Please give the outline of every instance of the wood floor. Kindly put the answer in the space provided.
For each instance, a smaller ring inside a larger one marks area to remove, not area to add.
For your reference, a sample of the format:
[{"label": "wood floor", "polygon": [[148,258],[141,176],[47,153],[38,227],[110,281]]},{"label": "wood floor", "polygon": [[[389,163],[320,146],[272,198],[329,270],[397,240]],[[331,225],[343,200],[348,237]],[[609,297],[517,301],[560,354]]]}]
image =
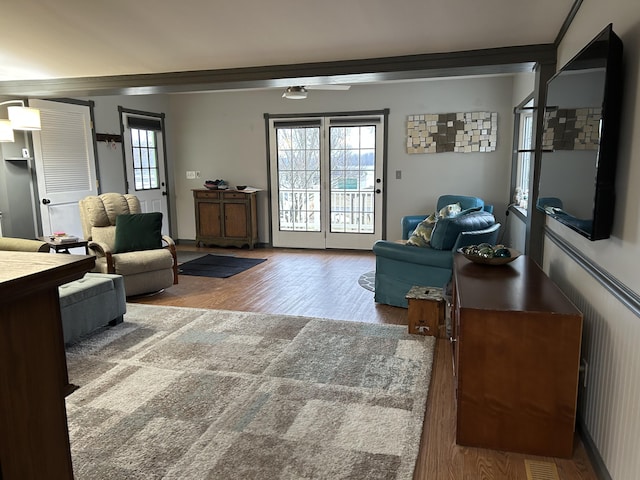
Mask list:
[{"label": "wood floor", "polygon": [[[375,304],[372,292],[366,290],[357,283],[361,274],[375,269],[375,259],[372,252],[299,250],[295,249],[231,249],[197,248],[193,246],[177,246],[184,255],[190,252],[229,254],[245,257],[264,258],[268,260],[242,273],[226,279],[199,277],[180,275],[178,284],[157,295],[134,298],[127,301],[148,304],[300,315],[345,320],[390,324],[407,324],[407,309]],[[542,462],[541,471],[555,466],[561,480],[597,480],[581,441],[576,437],[573,459],[563,459],[532,456],[459,446],[455,444],[455,412],[451,349],[448,340],[438,339],[424,427],[414,480],[481,480],[527,480],[525,461]],[[533,476],[532,480],[556,478],[546,476]]]}]

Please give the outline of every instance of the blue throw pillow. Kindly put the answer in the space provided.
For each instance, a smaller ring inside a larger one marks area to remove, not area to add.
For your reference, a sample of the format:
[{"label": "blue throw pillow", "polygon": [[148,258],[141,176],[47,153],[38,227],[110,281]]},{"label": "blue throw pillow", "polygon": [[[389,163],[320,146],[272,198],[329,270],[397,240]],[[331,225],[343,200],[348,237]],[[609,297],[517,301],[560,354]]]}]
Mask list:
[{"label": "blue throw pillow", "polygon": [[118,215],[116,218],[115,242],[114,253],[121,253],[134,251],[138,251],[162,248],[162,212],[152,212],[150,213],[130,214]]}]

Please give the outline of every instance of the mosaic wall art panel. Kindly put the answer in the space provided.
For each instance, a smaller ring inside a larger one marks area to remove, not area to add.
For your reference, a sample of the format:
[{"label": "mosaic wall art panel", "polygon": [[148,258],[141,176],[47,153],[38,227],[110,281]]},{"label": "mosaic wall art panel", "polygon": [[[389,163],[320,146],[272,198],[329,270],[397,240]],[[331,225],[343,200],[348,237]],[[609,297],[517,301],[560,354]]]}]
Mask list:
[{"label": "mosaic wall art panel", "polygon": [[476,152],[490,152],[495,151],[497,143],[497,112],[462,112],[463,113],[428,114],[408,115],[407,120],[407,153],[414,154],[451,152],[467,153]]},{"label": "mosaic wall art panel", "polygon": [[545,111],[545,128],[543,134],[543,149],[548,150],[597,150],[599,145],[601,112],[601,108],[596,108],[558,109]]}]

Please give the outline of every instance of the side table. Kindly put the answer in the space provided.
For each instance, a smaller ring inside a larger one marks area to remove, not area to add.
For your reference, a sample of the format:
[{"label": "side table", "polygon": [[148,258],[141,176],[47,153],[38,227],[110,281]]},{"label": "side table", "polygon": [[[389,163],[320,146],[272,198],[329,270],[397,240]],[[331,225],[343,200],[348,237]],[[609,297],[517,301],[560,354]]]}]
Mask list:
[{"label": "side table", "polygon": [[73,242],[61,242],[53,238],[47,236],[38,237],[39,240],[47,243],[57,253],[64,253],[69,254],[69,248],[85,247],[85,254],[89,255],[88,246],[88,241],[83,239],[79,239]]},{"label": "side table", "polygon": [[443,296],[442,288],[419,286],[413,286],[406,295],[408,302],[408,313],[409,333],[414,334],[419,334],[442,337],[444,332],[440,332],[441,325],[444,328],[445,314],[445,302]]}]

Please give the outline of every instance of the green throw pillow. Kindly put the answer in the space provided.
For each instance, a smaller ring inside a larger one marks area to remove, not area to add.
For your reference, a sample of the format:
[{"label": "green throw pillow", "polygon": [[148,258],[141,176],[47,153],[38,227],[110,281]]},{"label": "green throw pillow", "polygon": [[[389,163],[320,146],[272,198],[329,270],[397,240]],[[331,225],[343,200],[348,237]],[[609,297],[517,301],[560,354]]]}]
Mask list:
[{"label": "green throw pillow", "polygon": [[114,253],[120,253],[146,250],[162,248],[162,212],[152,212],[150,213],[131,214],[117,215],[116,220],[115,244]]},{"label": "green throw pillow", "polygon": [[420,222],[410,237],[407,241],[407,245],[422,247],[428,247],[429,245],[431,234],[437,219],[436,214],[432,214],[424,220]]}]

